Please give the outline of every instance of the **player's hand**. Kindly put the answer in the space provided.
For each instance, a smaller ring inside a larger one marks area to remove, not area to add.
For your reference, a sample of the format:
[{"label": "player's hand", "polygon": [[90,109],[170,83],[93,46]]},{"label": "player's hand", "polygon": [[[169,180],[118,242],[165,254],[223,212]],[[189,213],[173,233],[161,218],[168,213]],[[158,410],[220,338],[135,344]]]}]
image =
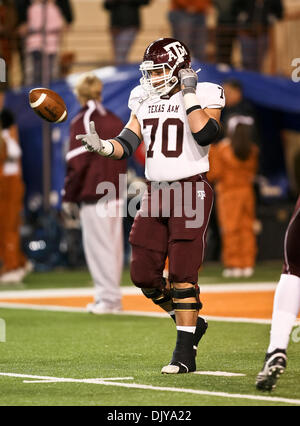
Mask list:
[{"label": "player's hand", "polygon": [[85,146],[88,151],[92,152],[96,152],[100,153],[103,148],[103,144],[102,141],[97,133],[95,129],[95,124],[92,120],[89,124],[89,133],[85,135],[76,135],[76,140],[80,140],[83,145]]},{"label": "player's hand", "polygon": [[71,202],[63,202],[62,205],[62,214],[63,224],[66,229],[78,229],[80,226],[80,212],[78,204]]},{"label": "player's hand", "polygon": [[188,93],[196,93],[196,90],[198,82],[198,76],[196,72],[191,68],[180,69],[178,76],[179,75],[180,82],[181,86],[181,89],[184,95]]},{"label": "player's hand", "polygon": [[62,213],[64,218],[66,219],[70,219],[75,220],[79,219],[79,209],[78,204],[72,202],[68,202],[64,201],[62,204]]}]

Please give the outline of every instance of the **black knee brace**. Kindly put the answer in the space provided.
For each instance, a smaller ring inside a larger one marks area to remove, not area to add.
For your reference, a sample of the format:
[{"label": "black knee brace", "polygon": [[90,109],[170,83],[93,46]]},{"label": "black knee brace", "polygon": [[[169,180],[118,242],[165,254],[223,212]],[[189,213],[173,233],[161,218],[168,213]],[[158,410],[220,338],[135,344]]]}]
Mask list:
[{"label": "black knee brace", "polygon": [[171,293],[163,292],[162,290],[158,289],[141,289],[143,293],[145,296],[146,297],[150,299],[157,305],[161,305],[171,300],[172,300],[172,298]]},{"label": "black knee brace", "polygon": [[201,310],[203,305],[200,301],[200,290],[198,285],[196,285],[193,287],[182,289],[175,288],[173,287],[171,291],[172,297],[173,299],[177,299],[182,300],[189,298],[196,298],[197,302],[195,303],[187,303],[173,302],[173,309],[177,311],[197,311]]}]

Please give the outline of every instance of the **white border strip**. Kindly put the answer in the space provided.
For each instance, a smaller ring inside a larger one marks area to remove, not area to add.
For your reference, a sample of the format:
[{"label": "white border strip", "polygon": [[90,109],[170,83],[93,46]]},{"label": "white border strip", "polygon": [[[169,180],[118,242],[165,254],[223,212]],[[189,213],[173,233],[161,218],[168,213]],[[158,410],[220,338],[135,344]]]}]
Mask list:
[{"label": "white border strip", "polygon": [[[20,309],[40,311],[61,312],[82,313],[89,314],[85,308],[68,307],[48,305],[36,305],[16,303],[0,303],[0,309]],[[271,319],[248,318],[236,317],[223,317],[202,315],[208,321],[220,322],[243,323],[256,324],[267,325],[271,325],[272,321]],[[170,318],[168,314],[155,312],[133,311],[124,311],[104,315],[136,316],[156,318],[163,318],[168,319]],[[295,321],[295,325],[300,325],[300,320]]]},{"label": "white border strip", "polygon": [[[82,308],[47,305],[39,305],[16,303],[0,303],[0,309],[19,309],[40,311],[59,312],[82,313],[88,314],[87,309]],[[271,319],[248,318],[234,317],[227,317],[207,316],[203,316],[209,321],[222,322],[245,323],[271,325]],[[123,311],[118,313],[106,314],[107,315],[134,316],[140,317],[163,318],[168,319],[170,318],[168,314],[155,312],[133,311]],[[300,324],[300,321],[297,321],[297,324]]]},{"label": "white border strip", "polygon": [[94,288],[85,287],[87,288],[79,288],[51,289],[29,290],[4,291],[0,291],[0,302],[2,298],[3,299],[15,299],[46,298],[58,297],[87,296],[94,296],[95,292]]},{"label": "white border strip", "polygon": [[[24,290],[0,291],[0,299],[30,298],[63,297],[90,296],[94,296],[95,292],[94,287],[85,287],[83,288],[75,288],[53,289]],[[201,294],[210,293],[255,292],[273,291],[276,289],[277,283],[260,283],[248,284],[239,283],[235,284],[214,284],[201,286]],[[120,287],[122,295],[143,295],[140,289],[133,286]]]},{"label": "white border strip", "polygon": [[20,309],[41,311],[45,311],[62,312],[87,313],[87,310],[84,308],[67,307],[54,305],[36,305],[32,304],[12,303],[7,302],[9,303],[0,302],[0,309]]}]

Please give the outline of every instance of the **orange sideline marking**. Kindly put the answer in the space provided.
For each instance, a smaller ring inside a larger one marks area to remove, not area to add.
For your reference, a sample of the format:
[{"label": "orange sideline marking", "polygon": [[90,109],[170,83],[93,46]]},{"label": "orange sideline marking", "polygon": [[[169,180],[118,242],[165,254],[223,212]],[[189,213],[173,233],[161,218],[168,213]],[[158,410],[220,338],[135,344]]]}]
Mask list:
[{"label": "orange sideline marking", "polygon": [[[271,319],[272,315],[274,291],[261,291],[259,292],[251,292],[247,293],[243,292],[222,293],[205,293],[201,294],[201,300],[204,306],[201,314],[209,316],[252,318]],[[6,303],[38,305],[42,306],[47,305],[69,307],[78,307],[83,308],[89,303],[93,302],[93,298],[89,296],[74,296],[70,297],[40,297],[28,299],[29,298],[4,299],[0,298],[0,303]],[[160,308],[147,299],[142,295],[124,295],[122,300],[124,311],[162,312]]]}]

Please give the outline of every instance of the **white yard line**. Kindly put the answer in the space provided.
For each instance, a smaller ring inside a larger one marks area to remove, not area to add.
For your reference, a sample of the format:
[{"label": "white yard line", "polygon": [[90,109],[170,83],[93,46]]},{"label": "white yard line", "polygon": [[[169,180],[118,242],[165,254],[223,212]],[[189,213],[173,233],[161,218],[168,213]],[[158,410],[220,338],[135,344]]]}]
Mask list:
[{"label": "white yard line", "polygon": [[41,298],[62,297],[66,297],[94,296],[95,292],[93,288],[67,288],[65,289],[50,289],[28,290],[22,290],[0,291],[0,299],[16,299],[16,298],[20,299]]},{"label": "white yard line", "polygon": [[270,282],[263,283],[246,283],[224,284],[200,285],[201,293],[230,293],[235,292],[233,293],[240,292],[257,292],[274,291],[276,288],[278,283]]},{"label": "white yard line", "polygon": [[207,371],[197,371],[192,374],[200,375],[204,375],[220,377],[244,377],[247,375],[238,373],[223,372],[217,371],[213,372]]},{"label": "white yard line", "polygon": [[[9,373],[0,373],[1,376],[29,379],[33,379],[33,382],[29,382],[28,380],[24,380],[25,383],[30,383],[34,384],[39,383],[73,383],[97,384],[97,385],[121,387],[129,389],[139,389],[156,391],[185,393],[205,396],[225,398],[257,401],[275,403],[282,403],[300,405],[300,400],[296,399],[263,396],[243,394],[232,394],[224,392],[215,392],[202,390],[171,387],[166,387],[147,385],[132,383],[126,383],[111,381],[108,381],[112,379],[81,379],[59,378],[44,376],[38,376]],[[129,378],[123,378],[123,380],[127,380]]]},{"label": "white yard line", "polygon": [[[21,309],[39,311],[61,312],[80,313],[88,314],[85,308],[75,307],[68,307],[53,305],[41,305],[4,302],[0,302],[0,309]],[[202,315],[208,321],[241,323],[260,324],[271,325],[271,319],[248,318],[238,317],[224,317],[212,316]],[[109,315],[132,316],[138,316],[156,318],[163,318],[168,319],[170,318],[168,314],[155,312],[133,311],[124,311],[115,313]],[[300,324],[300,320],[297,320],[295,325]]]},{"label": "white yard line", "polygon": [[[39,311],[62,312],[79,313],[83,313],[88,314],[85,308],[68,307],[48,305],[20,304],[20,303],[0,302],[0,309],[21,309]],[[271,320],[265,319],[256,319],[248,318],[230,317],[204,316],[208,321],[225,322],[247,323],[260,324],[271,324]],[[156,318],[163,318],[168,319],[170,318],[168,314],[155,312],[131,311],[124,311],[115,313],[109,315],[132,316],[138,316]]]},{"label": "white yard line", "polygon": [[[23,298],[56,297],[66,297],[89,296],[95,296],[94,288],[76,288],[54,289],[23,290],[16,290],[2,291],[0,286],[0,299]],[[216,293],[247,292],[270,291],[275,290],[277,283],[238,283],[234,284],[221,284],[201,285],[201,293]],[[142,295],[141,290],[133,286],[129,286],[127,287],[121,287],[121,291],[122,295]]]},{"label": "white yard line", "polygon": [[7,309],[21,309],[41,311],[65,312],[86,313],[87,313],[86,309],[84,308],[68,307],[53,305],[39,305],[31,304],[23,303],[25,304],[20,303],[0,302],[0,308]]}]

